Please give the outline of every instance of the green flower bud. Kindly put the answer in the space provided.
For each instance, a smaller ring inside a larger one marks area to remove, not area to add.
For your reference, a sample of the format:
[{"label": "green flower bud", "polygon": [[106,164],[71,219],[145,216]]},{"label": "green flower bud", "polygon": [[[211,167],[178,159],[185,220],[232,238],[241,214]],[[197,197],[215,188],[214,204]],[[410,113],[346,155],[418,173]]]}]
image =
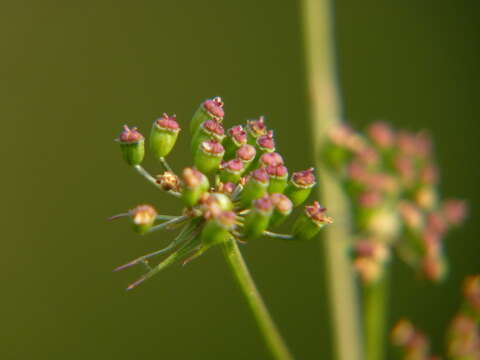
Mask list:
[{"label": "green flower bud", "polygon": [[194,155],[199,146],[202,142],[210,140],[214,140],[221,143],[225,137],[224,130],[223,126],[215,120],[207,120],[203,122],[193,137],[192,142],[192,150]]},{"label": "green flower bud", "polygon": [[243,145],[247,143],[247,133],[243,129],[242,125],[238,125],[233,127],[227,131],[228,136],[225,139],[223,144],[226,153],[225,158],[229,159],[235,156],[236,151]]},{"label": "green flower bud", "polygon": [[233,204],[231,200],[227,195],[217,192],[210,193],[206,193],[202,196],[201,201],[204,217],[207,219],[214,217],[224,211],[229,211],[233,209]]},{"label": "green flower bud", "polygon": [[184,185],[182,191],[182,198],[186,205],[191,207],[197,204],[203,194],[208,190],[209,186],[209,182],[207,177],[199,171],[193,168],[185,168],[182,173],[183,183]]},{"label": "green flower bud", "polygon": [[270,199],[273,205],[273,211],[272,216],[270,220],[270,226],[273,227],[280,225],[291,213],[293,208],[293,205],[290,199],[286,195],[279,193],[274,193],[270,195]]},{"label": "green flower bud", "polygon": [[315,236],[320,230],[324,226],[333,222],[333,218],[326,216],[326,208],[321,207],[319,203],[316,201],[310,206],[305,206],[305,210],[303,214],[298,218],[293,227],[293,236],[301,240],[307,240]]},{"label": "green flower bud", "polygon": [[314,173],[314,168],[311,168],[304,171],[296,172],[293,174],[284,193],[290,198],[295,206],[297,206],[301,204],[307,199],[316,183]]},{"label": "green flower bud", "polygon": [[234,159],[227,162],[222,163],[220,171],[220,178],[222,182],[227,182],[238,183],[245,169],[245,165],[240,159]]},{"label": "green flower bud", "polygon": [[250,206],[253,201],[260,198],[266,194],[269,183],[269,178],[267,173],[265,169],[261,168],[251,173],[240,196],[240,204],[242,208],[246,208]]},{"label": "green flower bud", "polygon": [[266,195],[254,201],[252,207],[250,211],[245,218],[243,230],[243,238],[246,240],[251,240],[260,237],[267,228],[269,224],[272,213],[273,207],[272,203],[269,197]]},{"label": "green flower bud", "polygon": [[129,213],[132,220],[133,224],[134,231],[140,234],[143,234],[149,230],[153,225],[155,221],[157,214],[156,210],[152,206],[148,205],[139,205],[130,211]]},{"label": "green flower bud", "polygon": [[287,186],[288,176],[288,171],[286,167],[282,165],[277,165],[275,166],[271,165],[265,168],[269,176],[270,180],[268,191],[270,194],[277,193],[283,193]]},{"label": "green flower bud", "polygon": [[219,122],[223,122],[224,112],[223,107],[224,103],[220,97],[214,97],[216,98],[205,100],[200,106],[195,113],[190,124],[190,130],[193,135],[203,122],[211,119],[215,119]]},{"label": "green flower bud", "polygon": [[170,118],[165,112],[162,117],[156,120],[153,124],[149,140],[150,144],[150,148],[152,152],[154,157],[159,158],[165,157],[170,153],[174,146],[177,140],[178,134],[181,130],[176,120],[175,114]]},{"label": "green flower bud", "polygon": [[265,135],[267,134],[267,130],[266,126],[264,122],[264,117],[262,116],[257,120],[249,120],[248,119],[246,128],[248,140],[247,140],[249,144],[254,146],[256,145],[256,141],[260,136]]},{"label": "green flower bud", "polygon": [[141,164],[143,160],[145,152],[144,149],[144,139],[143,135],[138,132],[137,128],[129,129],[127,125],[124,125],[124,131],[122,132],[117,140],[120,144],[124,159],[128,164],[132,166]]},{"label": "green flower bud", "polygon": [[213,140],[203,141],[199,147],[196,152],[194,159],[195,166],[199,170],[205,174],[209,174],[214,172],[218,170],[220,166],[222,159],[224,155],[224,151],[223,146],[219,143]]},{"label": "green flower bud", "polygon": [[236,214],[232,211],[223,211],[213,218],[207,221],[202,231],[201,235],[201,239],[204,245],[208,247],[225,242],[232,236],[230,232],[234,229],[236,221]]}]

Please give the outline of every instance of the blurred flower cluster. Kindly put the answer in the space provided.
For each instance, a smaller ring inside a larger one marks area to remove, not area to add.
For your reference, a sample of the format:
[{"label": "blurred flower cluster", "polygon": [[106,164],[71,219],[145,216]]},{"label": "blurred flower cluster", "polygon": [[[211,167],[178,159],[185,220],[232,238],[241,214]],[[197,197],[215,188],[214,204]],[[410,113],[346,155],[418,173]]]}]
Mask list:
[{"label": "blurred flower cluster", "polygon": [[426,278],[437,281],[444,277],[446,270],[443,239],[450,229],[461,224],[466,216],[465,203],[461,200],[441,198],[438,190],[439,176],[432,149],[432,141],[426,132],[413,133],[402,130],[396,131],[384,122],[377,122],[370,125],[365,134],[357,133],[346,125],[340,125],[330,131],[328,144],[324,147],[324,156],[333,172],[340,180],[351,201],[355,233],[357,237],[354,247],[354,266],[364,283],[374,282],[382,277],[384,266],[388,261],[391,250],[395,247],[399,256]]},{"label": "blurred flower cluster", "polygon": [[[302,205],[307,199],[316,183],[313,168],[289,174],[282,155],[277,152],[273,131],[267,128],[263,117],[248,121],[243,125],[236,125],[225,131],[223,124],[224,106],[221,98],[217,97],[203,102],[196,111],[189,125],[191,136],[191,150],[193,158],[193,165],[185,168],[178,174],[173,171],[166,159],[173,149],[181,129],[175,116],[165,115],[154,121],[149,139],[149,151],[163,166],[166,171],[154,177],[141,166],[145,153],[145,137],[135,128],[125,127],[118,139],[125,161],[158,188],[180,199],[184,205],[183,214],[176,216],[160,215],[152,205],[140,205],[125,213],[117,215],[111,218],[129,217],[136,231],[143,234],[162,229],[174,229],[183,226],[179,234],[166,248],[143,256],[116,269],[120,270],[140,263],[145,265],[149,272],[128,287],[131,289],[167,266],[178,261],[187,262],[202,254],[211,246],[228,241],[248,242],[261,236],[290,240],[313,238],[323,226],[332,222],[325,209],[316,202],[304,207],[292,228],[292,234],[280,234],[269,231],[291,215],[294,208]],[[168,252],[172,253],[153,269],[148,262],[148,258]]]},{"label": "blurred flower cluster", "polygon": [[[466,277],[463,288],[464,300],[459,311],[452,320],[447,333],[447,358],[453,360],[480,360],[480,330],[479,326],[480,316],[480,275]],[[429,342],[425,335],[414,327],[410,321],[402,319],[394,327],[391,334],[392,343],[400,348],[404,360],[426,360],[441,359],[438,357],[433,357],[430,355]]]}]

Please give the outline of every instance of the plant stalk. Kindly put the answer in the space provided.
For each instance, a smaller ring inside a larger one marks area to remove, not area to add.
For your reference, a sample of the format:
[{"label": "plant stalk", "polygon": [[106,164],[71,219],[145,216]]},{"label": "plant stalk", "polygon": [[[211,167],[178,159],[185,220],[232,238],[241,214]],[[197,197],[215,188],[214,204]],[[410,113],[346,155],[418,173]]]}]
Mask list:
[{"label": "plant stalk", "polygon": [[385,332],[386,321],[385,317],[386,313],[389,277],[387,273],[388,269],[385,269],[385,274],[376,282],[372,284],[362,284],[363,293],[364,321],[363,320],[365,341],[365,359],[372,360],[380,360],[384,359],[385,353]]},{"label": "plant stalk", "polygon": [[351,239],[350,211],[348,201],[338,181],[322,167],[320,152],[326,140],[329,129],[340,122],[342,116],[339,91],[337,83],[333,39],[333,17],[332,0],[302,0],[302,19],[304,27],[304,46],[314,153],[320,182],[319,188],[322,200],[335,220],[334,224],[326,228],[323,244],[330,301],[330,310],[335,341],[335,351],[337,359],[346,360],[359,360],[362,356],[361,340],[358,311],[357,293],[355,284],[353,271],[347,254]]},{"label": "plant stalk", "polygon": [[278,360],[292,360],[293,358],[283,340],[265,305],[264,301],[261,297],[246,265],[235,240],[231,239],[224,243],[224,250],[225,258],[231,269],[239,285],[241,290],[244,295],[253,314],[259,328],[263,335],[269,349],[274,358]]}]

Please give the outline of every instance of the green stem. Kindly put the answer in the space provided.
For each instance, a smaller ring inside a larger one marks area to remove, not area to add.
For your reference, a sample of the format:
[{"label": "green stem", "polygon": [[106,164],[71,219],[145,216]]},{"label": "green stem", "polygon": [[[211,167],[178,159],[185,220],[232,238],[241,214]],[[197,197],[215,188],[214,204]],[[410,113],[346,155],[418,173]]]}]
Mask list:
[{"label": "green stem", "polygon": [[304,28],[305,52],[306,68],[314,151],[320,184],[322,198],[336,222],[325,230],[324,255],[327,270],[328,284],[328,292],[330,299],[330,307],[337,359],[345,360],[359,360],[362,356],[357,296],[352,268],[347,254],[351,240],[350,211],[348,205],[348,200],[345,196],[338,181],[328,173],[326,169],[322,169],[322,162],[320,156],[320,150],[327,139],[329,129],[340,122],[341,116],[341,109],[339,92],[337,84],[332,31],[333,23],[333,15],[330,0],[302,0],[302,13]]},{"label": "green stem", "polygon": [[[134,167],[137,172],[141,175],[147,180],[155,186],[160,189],[163,190],[154,177],[146,170],[140,165],[135,165]],[[176,197],[180,197],[180,193],[171,190],[166,192]]]},{"label": "green stem", "polygon": [[372,284],[362,284],[363,291],[364,321],[363,320],[365,339],[365,354],[364,358],[370,360],[380,360],[384,359],[386,326],[385,319],[387,303],[388,285],[388,275],[386,272],[379,281]]},{"label": "green stem", "polygon": [[259,293],[235,241],[231,239],[224,243],[224,252],[226,260],[230,267],[246,299],[258,325],[274,358],[280,360],[289,360],[293,359],[269,313]]},{"label": "green stem", "polygon": [[165,158],[164,157],[160,157],[160,159],[159,159],[161,163],[165,169],[167,171],[171,172],[173,175],[174,173],[172,169],[169,165]]}]

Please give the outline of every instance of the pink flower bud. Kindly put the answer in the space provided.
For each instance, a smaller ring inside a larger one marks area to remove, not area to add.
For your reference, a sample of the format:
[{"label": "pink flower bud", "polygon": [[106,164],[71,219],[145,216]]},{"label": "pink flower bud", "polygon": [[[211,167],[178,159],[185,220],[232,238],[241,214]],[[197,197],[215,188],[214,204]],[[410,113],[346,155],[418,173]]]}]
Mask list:
[{"label": "pink flower bud", "polygon": [[247,140],[247,135],[242,126],[241,125],[237,125],[228,130],[228,134],[229,134],[236,144],[240,145],[242,144],[246,144]]},{"label": "pink flower bud", "polygon": [[176,115],[168,116],[168,114],[164,113],[160,118],[155,121],[156,125],[160,128],[166,130],[174,131],[178,131],[180,130],[180,126],[176,120]]},{"label": "pink flower bud", "polygon": [[292,181],[296,186],[303,187],[310,187],[314,185],[315,185],[315,180],[314,169],[313,167],[306,170],[293,173],[292,177]]},{"label": "pink flower bud", "polygon": [[368,134],[372,140],[378,147],[383,148],[389,148],[393,146],[395,141],[394,135],[393,131],[390,126],[383,122],[375,122],[369,126],[367,130]]},{"label": "pink flower bud", "polygon": [[205,121],[202,126],[208,132],[216,135],[221,138],[222,137],[224,136],[224,129],[222,125],[218,122],[210,119]]},{"label": "pink flower bud", "polygon": [[251,173],[251,177],[260,183],[268,183],[269,181],[269,177],[267,172],[264,168],[261,168],[257,169]]},{"label": "pink flower bud", "polygon": [[127,143],[135,143],[144,139],[143,135],[138,132],[136,127],[131,129],[126,125],[124,125],[124,129],[120,135],[118,139],[120,142]]},{"label": "pink flower bud", "polygon": [[256,138],[266,134],[267,130],[266,126],[264,122],[264,117],[262,116],[257,120],[248,120],[247,123],[247,129],[250,134]]},{"label": "pink flower bud", "polygon": [[237,158],[245,162],[250,162],[254,159],[256,155],[256,151],[254,147],[253,146],[248,144],[243,144],[236,152],[236,154]]},{"label": "pink flower bud", "polygon": [[267,152],[263,154],[262,154],[260,158],[260,165],[263,166],[267,167],[271,165],[274,166],[279,165],[283,165],[284,163],[282,156],[279,153],[275,152]]},{"label": "pink flower bud", "polygon": [[219,97],[215,97],[215,98],[204,101],[203,106],[206,111],[214,117],[216,118],[223,119],[224,115],[224,110],[223,108],[224,104],[221,98]]},{"label": "pink flower bud", "polygon": [[258,138],[257,141],[258,146],[264,151],[268,152],[272,152],[275,151],[275,142],[273,136],[273,131],[271,130],[265,135],[263,135]]},{"label": "pink flower bud", "polygon": [[214,155],[219,155],[223,153],[224,149],[222,145],[218,142],[214,140],[207,140],[209,141],[204,141],[201,145],[201,150],[206,153]]}]

